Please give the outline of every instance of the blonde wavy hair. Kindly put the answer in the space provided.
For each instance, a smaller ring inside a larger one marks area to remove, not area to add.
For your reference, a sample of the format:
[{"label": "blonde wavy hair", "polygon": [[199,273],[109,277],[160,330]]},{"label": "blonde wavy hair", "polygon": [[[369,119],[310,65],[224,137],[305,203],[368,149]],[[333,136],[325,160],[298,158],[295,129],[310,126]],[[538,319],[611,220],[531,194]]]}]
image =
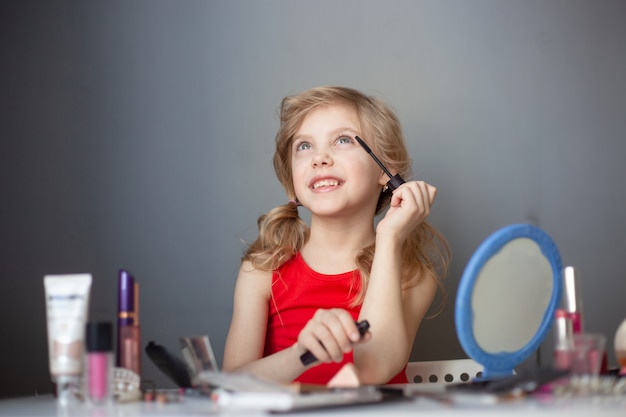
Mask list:
[{"label": "blonde wavy hair", "polygon": [[[291,158],[292,140],[308,113],[320,107],[334,105],[347,105],[355,109],[363,137],[383,164],[392,171],[396,171],[404,178],[410,178],[412,161],[408,154],[398,118],[392,109],[380,100],[350,88],[340,87],[317,87],[283,99],[280,106],[280,126],[275,138],[276,146],[273,163],[276,174],[287,193],[289,202],[271,210],[258,218],[259,235],[248,247],[242,259],[251,262],[253,267],[260,270],[273,271],[290,259],[302,248],[308,237],[309,228],[298,214],[292,175]],[[430,271],[437,281],[442,297],[441,308],[445,303],[446,291],[441,281],[446,275],[450,257],[449,245],[443,236],[426,222],[421,222],[405,242],[402,249],[402,288],[411,288]],[[358,292],[352,300],[352,306],[362,303],[367,287],[376,244],[363,247],[355,259],[361,278]],[[377,216],[389,207],[391,195],[389,190],[384,190],[379,196],[376,212]]]}]

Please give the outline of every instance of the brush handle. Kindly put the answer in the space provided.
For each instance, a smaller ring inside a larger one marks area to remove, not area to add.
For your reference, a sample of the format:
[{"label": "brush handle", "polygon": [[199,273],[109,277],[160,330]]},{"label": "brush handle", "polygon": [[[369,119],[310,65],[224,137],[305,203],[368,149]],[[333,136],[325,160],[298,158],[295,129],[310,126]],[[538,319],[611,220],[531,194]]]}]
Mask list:
[{"label": "brush handle", "polygon": [[[301,355],[300,359],[303,365],[309,365],[317,361],[317,359],[311,352],[307,350],[304,354]],[[370,326],[368,320],[364,320],[360,322],[355,322],[356,325],[361,336],[363,336],[368,330]]]},{"label": "brush handle", "polygon": [[393,175],[390,172],[382,163],[371,150],[367,144],[358,136],[354,136],[357,141],[363,148],[374,160],[390,179],[386,184],[389,190],[393,191],[406,182],[399,174]]},{"label": "brush handle", "polygon": [[389,190],[392,191],[396,189],[401,185],[405,183],[404,179],[399,175],[401,174],[397,174],[390,178],[390,179],[386,184]]}]

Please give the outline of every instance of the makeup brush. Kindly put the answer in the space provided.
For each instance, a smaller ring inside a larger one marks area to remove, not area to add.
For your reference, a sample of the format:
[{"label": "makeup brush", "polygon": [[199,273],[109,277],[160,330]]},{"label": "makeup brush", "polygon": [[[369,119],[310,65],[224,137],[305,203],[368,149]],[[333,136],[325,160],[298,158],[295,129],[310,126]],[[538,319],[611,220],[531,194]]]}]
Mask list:
[{"label": "makeup brush", "polygon": [[368,146],[359,136],[354,136],[357,141],[374,160],[390,179],[386,184],[388,188],[392,191],[399,187],[401,184],[405,183],[404,179],[399,174],[393,175],[391,173],[382,163],[375,155]]}]

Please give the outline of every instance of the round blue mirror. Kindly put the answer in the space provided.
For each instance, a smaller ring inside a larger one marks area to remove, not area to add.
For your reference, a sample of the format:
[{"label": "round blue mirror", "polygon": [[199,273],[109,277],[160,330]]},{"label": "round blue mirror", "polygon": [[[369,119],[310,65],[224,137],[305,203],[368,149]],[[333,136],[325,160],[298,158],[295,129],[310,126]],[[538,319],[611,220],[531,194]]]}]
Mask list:
[{"label": "round blue mirror", "polygon": [[515,224],[500,229],[487,238],[477,249],[468,263],[460,280],[455,307],[455,324],[459,340],[466,354],[484,367],[483,378],[488,379],[512,374],[515,367],[533,354],[545,338],[553,323],[555,311],[560,304],[562,289],[562,265],[560,255],[554,242],[543,230],[528,224]]}]

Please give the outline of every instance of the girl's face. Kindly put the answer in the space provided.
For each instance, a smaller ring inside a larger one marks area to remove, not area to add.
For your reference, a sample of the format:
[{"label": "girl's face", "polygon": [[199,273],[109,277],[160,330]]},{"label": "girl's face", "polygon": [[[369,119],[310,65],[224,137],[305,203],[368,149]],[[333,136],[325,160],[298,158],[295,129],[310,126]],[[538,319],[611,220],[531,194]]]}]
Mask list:
[{"label": "girl's face", "polygon": [[353,214],[355,210],[374,209],[383,185],[387,182],[388,178],[353,137],[361,135],[357,114],[352,107],[345,105],[330,105],[313,110],[306,117],[294,136],[291,151],[292,173],[296,196],[302,205],[318,215]]}]

